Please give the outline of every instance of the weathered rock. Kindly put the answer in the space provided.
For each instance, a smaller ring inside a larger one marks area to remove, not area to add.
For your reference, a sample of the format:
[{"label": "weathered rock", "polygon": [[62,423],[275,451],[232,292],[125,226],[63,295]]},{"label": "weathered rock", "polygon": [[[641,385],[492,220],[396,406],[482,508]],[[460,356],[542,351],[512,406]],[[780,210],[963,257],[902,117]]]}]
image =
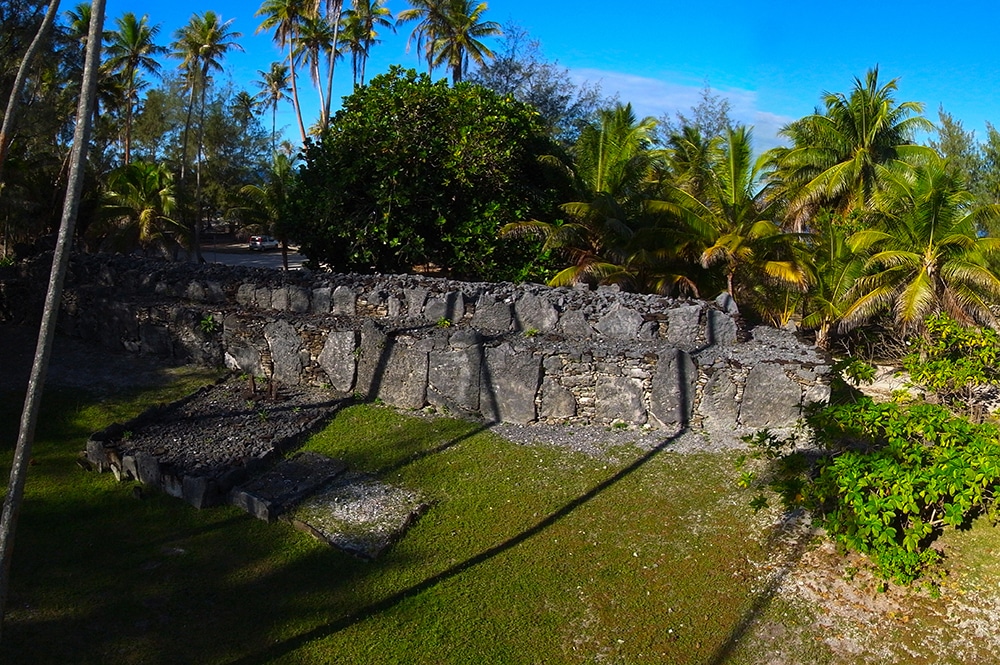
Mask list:
[{"label": "weathered rock", "polygon": [[695,363],[687,353],[681,350],[666,352],[660,356],[656,373],[653,377],[650,392],[650,415],[664,426],[669,427],[676,425],[686,426],[690,423],[695,399],[698,375]]},{"label": "weathered rock", "polygon": [[558,322],[558,312],[550,301],[542,297],[530,293],[524,295],[514,303],[516,329],[526,331],[548,332],[554,330]]},{"label": "weathered rock", "polygon": [[569,337],[587,339],[593,336],[594,329],[590,324],[582,311],[575,309],[563,313],[559,321],[557,328],[559,332]]},{"label": "weathered rock", "polygon": [[540,392],[539,418],[560,421],[574,417],[577,413],[576,404],[576,399],[572,391],[547,376],[542,382]]},{"label": "weathered rock", "polygon": [[348,316],[352,316],[356,315],[357,298],[355,293],[349,287],[341,285],[334,290],[332,296],[333,299],[332,310],[333,315]]},{"label": "weathered rock", "polygon": [[310,302],[309,291],[303,287],[299,286],[293,286],[288,288],[288,310],[295,313],[305,313],[309,311],[310,307]]},{"label": "weathered rock", "polygon": [[541,360],[533,354],[516,349],[509,345],[505,344],[500,346],[487,349],[485,368],[481,382],[480,411],[487,420],[528,424],[536,419],[535,399],[541,376]]},{"label": "weathered rock", "polygon": [[436,295],[429,297],[424,307],[424,319],[431,323],[439,323],[446,322],[453,323],[462,317],[464,313],[464,308],[461,298],[461,293],[454,291],[450,291],[445,293]]},{"label": "weathered rock", "polygon": [[357,369],[358,358],[357,349],[359,334],[353,331],[331,331],[317,360],[329,379],[332,389],[342,392],[349,392],[353,390]]},{"label": "weathered rock", "polygon": [[472,325],[481,330],[491,332],[509,332],[513,325],[513,308],[509,303],[497,301],[490,296],[483,295],[477,303],[472,320]]},{"label": "weathered rock", "polygon": [[600,420],[608,423],[618,421],[634,424],[642,424],[646,422],[647,413],[642,401],[642,384],[639,380],[622,376],[606,376],[598,375],[596,385],[596,399],[597,415]]},{"label": "weathered rock", "polygon": [[675,308],[667,311],[668,322],[667,333],[667,341],[671,346],[687,351],[700,347],[700,328],[702,307],[696,305],[688,305]]},{"label": "weathered rock", "polygon": [[616,306],[602,318],[598,322],[594,327],[600,333],[608,337],[623,339],[635,339],[643,322],[643,318],[639,313],[627,308]]},{"label": "weathered rock", "polygon": [[471,414],[478,414],[480,395],[480,377],[484,354],[477,335],[470,335],[466,333],[456,333],[451,340],[451,350],[432,351],[429,355],[427,400],[430,404]]},{"label": "weathered rock", "polygon": [[274,379],[286,385],[297,385],[301,377],[302,364],[299,353],[303,344],[294,327],[282,318],[267,324],[264,328],[264,336],[270,348],[274,370],[273,375]]},{"label": "weathered rock", "polygon": [[737,388],[732,371],[727,368],[718,368],[710,376],[704,388],[699,410],[705,421],[706,428],[731,426],[736,422],[738,413]]},{"label": "weathered rock", "polygon": [[740,412],[740,420],[743,425],[750,428],[775,427],[786,427],[794,425],[801,415],[800,409],[802,393],[801,386],[786,375],[783,366],[776,363],[760,363],[752,368],[747,377]]},{"label": "weathered rock", "polygon": [[313,289],[312,293],[311,310],[313,314],[325,314],[331,312],[332,302],[332,288],[327,286]]},{"label": "weathered rock", "polygon": [[708,344],[719,345],[728,345],[737,343],[737,326],[735,321],[726,313],[716,310],[709,309],[707,313],[706,332],[706,340]]}]

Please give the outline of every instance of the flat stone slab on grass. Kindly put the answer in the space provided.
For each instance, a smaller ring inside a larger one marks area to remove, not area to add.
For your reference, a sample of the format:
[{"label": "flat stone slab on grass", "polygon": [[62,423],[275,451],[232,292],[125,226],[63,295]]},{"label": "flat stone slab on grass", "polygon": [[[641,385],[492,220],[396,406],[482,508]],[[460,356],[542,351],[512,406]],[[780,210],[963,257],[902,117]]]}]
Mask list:
[{"label": "flat stone slab on grass", "polygon": [[296,527],[337,548],[364,559],[373,560],[402,535],[408,527],[428,507],[417,493],[385,484],[369,474],[358,472],[347,472],[342,474],[325,490],[306,499],[283,517]]},{"label": "flat stone slab on grass", "polygon": [[310,452],[304,452],[281,462],[269,471],[240,486],[233,488],[230,497],[232,503],[260,519],[272,521],[311,493],[315,492],[345,471],[347,466],[344,462]]}]

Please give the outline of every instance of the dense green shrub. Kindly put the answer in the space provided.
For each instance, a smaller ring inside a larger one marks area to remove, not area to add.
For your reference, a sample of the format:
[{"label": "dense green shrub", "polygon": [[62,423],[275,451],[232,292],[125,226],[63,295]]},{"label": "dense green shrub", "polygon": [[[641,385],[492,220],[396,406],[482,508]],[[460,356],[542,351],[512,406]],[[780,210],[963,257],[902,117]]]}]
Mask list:
[{"label": "dense green shrub", "polygon": [[470,83],[450,87],[443,81],[434,84],[428,76],[396,67],[347,96],[328,133],[306,151],[300,186],[294,196],[296,214],[290,231],[311,261],[340,270],[394,272],[409,272],[414,266],[431,264],[459,278],[522,279],[534,277],[539,248],[522,240],[499,239],[498,228],[510,222],[553,214],[564,194],[560,193],[560,168],[547,168],[558,148],[545,134],[532,107]]},{"label": "dense green shrub", "polygon": [[[869,555],[882,576],[904,584],[915,580],[940,555],[929,546],[944,528],[965,526],[976,516],[987,515],[996,522],[998,511],[995,501],[1000,485],[1000,428],[994,423],[977,423],[956,414],[971,411],[970,398],[978,386],[997,383],[996,363],[1000,354],[1000,340],[994,330],[965,327],[944,315],[928,317],[922,338],[911,341],[914,351],[903,361],[913,383],[939,402],[876,403],[866,398],[822,408],[806,418],[815,445],[797,449],[794,439],[783,440],[764,430],[749,438],[756,459],[764,461],[761,475],[746,470],[740,483],[747,487],[768,487],[778,493],[787,508],[806,508],[842,547]],[[850,371],[864,379],[856,361],[845,361],[836,365],[840,372]],[[759,508],[767,503],[762,492],[752,503]]]},{"label": "dense green shrub", "polygon": [[783,441],[765,431],[752,439],[758,456],[772,460],[760,479],[744,475],[744,485],[764,484],[777,491],[787,507],[806,508],[841,546],[869,555],[882,576],[905,584],[917,578],[939,555],[929,546],[943,528],[964,526],[977,514],[995,515],[995,498],[1000,485],[1000,430],[994,424],[974,424],[937,405],[918,403],[907,405],[892,403],[878,404],[864,398],[855,403],[828,407],[808,418],[819,449],[794,449],[792,441]]},{"label": "dense green shrub", "polygon": [[997,385],[1000,381],[997,365],[1000,360],[1000,336],[994,329],[965,326],[942,314],[927,318],[925,334],[915,341],[916,349],[904,359],[904,368],[909,374],[912,383],[935,396],[937,400],[956,411],[973,415],[978,406],[975,399],[976,393],[982,386]]}]

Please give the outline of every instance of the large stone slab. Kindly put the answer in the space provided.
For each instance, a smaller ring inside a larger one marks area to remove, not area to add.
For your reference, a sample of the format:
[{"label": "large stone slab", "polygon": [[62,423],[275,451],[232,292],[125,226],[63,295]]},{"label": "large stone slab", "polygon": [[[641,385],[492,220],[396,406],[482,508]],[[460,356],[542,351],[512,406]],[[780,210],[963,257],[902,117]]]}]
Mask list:
[{"label": "large stone slab", "polygon": [[357,369],[358,359],[357,348],[359,335],[354,331],[331,331],[317,360],[329,379],[332,389],[346,393],[353,390]]},{"label": "large stone slab", "polygon": [[643,390],[641,380],[623,376],[598,376],[596,384],[596,412],[599,419],[604,422],[612,422],[619,421],[632,424],[642,424],[646,422],[647,413],[642,400]]},{"label": "large stone slab", "polygon": [[337,548],[367,560],[374,559],[403,534],[408,527],[428,506],[416,492],[388,485],[369,475],[357,472],[346,472],[338,478],[323,491],[306,499],[286,517],[292,524]]},{"label": "large stone slab", "polygon": [[481,382],[480,411],[487,420],[525,424],[536,420],[536,411],[535,400],[541,377],[541,360],[535,355],[516,349],[509,345],[502,345],[497,347],[487,349],[485,370]]},{"label": "large stone slab", "polygon": [[314,493],[345,471],[347,467],[344,462],[310,452],[304,452],[281,462],[269,471],[230,491],[230,502],[262,520],[272,521],[298,503],[307,496]]},{"label": "large stone slab", "polygon": [[480,379],[484,354],[481,344],[481,338],[477,333],[461,331],[452,335],[449,341],[450,349],[433,351],[428,356],[428,380],[427,399],[430,404],[471,414],[479,413]]},{"label": "large stone slab", "polygon": [[727,368],[718,368],[709,378],[704,388],[699,410],[705,422],[706,428],[736,428],[739,406],[736,400],[737,394],[737,388],[732,371]]},{"label": "large stone slab", "polygon": [[698,375],[696,365],[690,356],[684,351],[678,349],[666,352],[660,357],[656,372],[652,380],[650,392],[650,415],[664,426],[671,427],[677,425],[685,426],[689,424],[692,416]]},{"label": "large stone slab", "polygon": [[548,332],[554,330],[558,322],[558,313],[553,304],[546,298],[532,294],[525,294],[515,302],[514,308],[515,312],[515,322],[518,329],[526,331]]},{"label": "large stone slab", "polygon": [[775,363],[760,363],[752,368],[747,377],[740,413],[740,420],[744,426],[753,428],[772,427],[786,427],[794,425],[801,415],[802,390],[798,383],[787,376],[782,365]]},{"label": "large stone slab", "polygon": [[302,342],[293,326],[283,319],[278,319],[264,326],[264,336],[270,348],[273,365],[273,378],[281,383],[289,385],[297,385],[301,379],[302,365],[300,354],[302,347]]}]

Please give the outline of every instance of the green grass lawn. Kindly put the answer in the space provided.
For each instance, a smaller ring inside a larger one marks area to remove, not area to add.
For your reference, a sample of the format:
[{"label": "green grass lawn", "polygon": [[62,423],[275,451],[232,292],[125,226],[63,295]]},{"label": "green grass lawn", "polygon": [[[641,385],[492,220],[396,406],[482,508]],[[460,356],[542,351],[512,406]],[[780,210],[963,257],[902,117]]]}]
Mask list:
[{"label": "green grass lawn", "polygon": [[[614,463],[563,450],[509,443],[474,423],[408,416],[372,405],[343,409],[306,447],[348,461],[354,468],[374,472],[388,482],[421,492],[433,504],[407,534],[376,562],[365,563],[334,550],[282,523],[266,524],[230,507],[199,511],[178,500],[151,491],[136,499],[132,485],[80,469],[74,462],[89,433],[155,403],[178,397],[206,377],[195,374],[164,388],[100,401],[81,392],[56,391],[46,398],[16,546],[11,596],[0,646],[1,663],[766,663],[767,640],[753,635],[757,621],[777,619],[790,630],[813,631],[810,610],[778,598],[757,563],[797,557],[794,548],[776,548],[764,516],[755,516],[735,488],[735,470],[728,454],[673,454],[668,441],[652,454],[626,447],[615,451]],[[0,396],[0,441],[14,441],[20,402],[17,395]],[[811,636],[797,647],[797,662],[836,662]],[[0,460],[5,483],[11,457],[8,449]]]}]

